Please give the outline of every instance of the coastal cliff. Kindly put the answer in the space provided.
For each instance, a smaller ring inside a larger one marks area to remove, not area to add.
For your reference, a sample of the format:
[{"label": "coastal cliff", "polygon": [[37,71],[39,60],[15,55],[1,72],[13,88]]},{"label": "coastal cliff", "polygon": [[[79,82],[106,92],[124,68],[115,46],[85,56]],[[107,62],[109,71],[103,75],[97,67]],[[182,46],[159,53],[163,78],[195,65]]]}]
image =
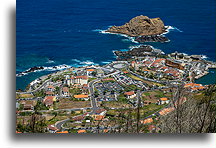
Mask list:
[{"label": "coastal cliff", "polygon": [[127,23],[121,26],[113,26],[109,28],[106,32],[114,33],[125,34],[132,37],[141,36],[157,35],[161,34],[165,32],[165,27],[163,21],[159,18],[152,18],[152,19],[146,16],[141,15],[133,18]]}]

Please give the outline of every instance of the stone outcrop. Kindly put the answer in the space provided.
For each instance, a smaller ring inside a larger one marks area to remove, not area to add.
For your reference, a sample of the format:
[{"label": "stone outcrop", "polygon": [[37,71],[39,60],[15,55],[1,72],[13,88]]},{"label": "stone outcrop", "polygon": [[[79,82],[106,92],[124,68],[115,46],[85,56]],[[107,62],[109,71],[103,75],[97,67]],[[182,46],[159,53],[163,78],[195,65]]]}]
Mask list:
[{"label": "stone outcrop", "polygon": [[163,53],[162,52],[161,50],[152,48],[152,46],[148,45],[142,45],[138,47],[136,47],[128,51],[114,51],[114,54],[117,56],[117,60],[125,60],[129,59],[133,57],[143,57],[148,55],[149,56],[155,56]]},{"label": "stone outcrop", "polygon": [[141,15],[133,18],[127,23],[121,26],[113,26],[109,28],[106,32],[113,33],[124,34],[132,37],[145,36],[150,36],[159,35],[165,32],[166,32],[165,27],[163,21],[159,18],[154,18],[150,19],[150,18],[146,16]]},{"label": "stone outcrop", "polygon": [[138,43],[152,42],[161,42],[162,43],[170,41],[169,40],[166,36],[162,35],[153,35],[151,36],[143,36],[135,37],[135,41],[140,42]]}]

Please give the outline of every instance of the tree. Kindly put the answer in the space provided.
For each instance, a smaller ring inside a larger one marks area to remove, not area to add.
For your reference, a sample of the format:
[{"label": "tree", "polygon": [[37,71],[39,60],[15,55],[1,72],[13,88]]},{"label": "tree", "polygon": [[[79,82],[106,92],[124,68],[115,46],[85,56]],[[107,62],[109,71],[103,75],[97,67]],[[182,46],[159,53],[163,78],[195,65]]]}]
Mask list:
[{"label": "tree", "polygon": [[[167,115],[163,116],[160,117],[160,118],[158,126],[160,127],[162,133],[202,133],[215,132],[215,85],[210,85],[206,90],[205,92],[201,93],[202,98],[198,98],[197,99],[196,94],[186,92],[182,87],[177,89],[173,91],[174,95],[173,94],[173,99],[171,99],[171,105],[176,109]],[[183,103],[181,98],[187,98],[187,102]]]}]

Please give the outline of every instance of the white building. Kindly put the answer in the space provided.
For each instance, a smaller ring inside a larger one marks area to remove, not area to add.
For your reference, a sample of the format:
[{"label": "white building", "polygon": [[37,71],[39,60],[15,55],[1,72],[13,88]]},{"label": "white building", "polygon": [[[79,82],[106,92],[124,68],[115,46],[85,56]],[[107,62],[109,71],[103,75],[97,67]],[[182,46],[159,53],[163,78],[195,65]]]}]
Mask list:
[{"label": "white building", "polygon": [[69,79],[67,79],[67,83],[70,87],[70,85],[79,84],[81,85],[88,84],[88,77],[86,76],[73,76]]}]

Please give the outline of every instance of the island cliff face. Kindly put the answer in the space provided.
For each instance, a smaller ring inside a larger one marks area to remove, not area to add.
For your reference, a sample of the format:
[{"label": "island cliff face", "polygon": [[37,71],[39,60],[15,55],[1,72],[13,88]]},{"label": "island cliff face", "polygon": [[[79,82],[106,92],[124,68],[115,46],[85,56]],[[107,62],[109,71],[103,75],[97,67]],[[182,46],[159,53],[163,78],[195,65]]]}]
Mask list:
[{"label": "island cliff face", "polygon": [[129,22],[124,25],[120,26],[113,26],[109,28],[106,32],[114,33],[125,34],[132,37],[142,36],[157,35],[161,34],[165,32],[165,27],[163,21],[159,18],[154,18],[150,19],[150,18],[146,16],[141,15],[136,17],[135,17],[130,20]]},{"label": "island cliff face", "polygon": [[[146,16],[141,15],[133,18],[127,23],[121,26],[113,26],[109,28],[105,31],[111,33],[125,34],[131,37],[135,37],[135,40],[142,43],[143,42],[153,42],[151,41],[158,42],[165,42],[169,40],[165,37],[160,35],[165,32],[166,32],[166,29],[163,22],[160,18],[154,18],[150,19],[150,18]],[[158,37],[159,36],[161,37]]]}]

